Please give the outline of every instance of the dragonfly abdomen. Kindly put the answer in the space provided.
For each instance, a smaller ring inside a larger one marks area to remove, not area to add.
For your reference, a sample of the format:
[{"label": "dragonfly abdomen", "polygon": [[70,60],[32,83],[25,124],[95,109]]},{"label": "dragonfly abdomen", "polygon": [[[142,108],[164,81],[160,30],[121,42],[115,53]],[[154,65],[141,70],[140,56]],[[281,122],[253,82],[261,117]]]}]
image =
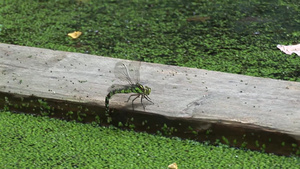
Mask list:
[{"label": "dragonfly abdomen", "polygon": [[110,91],[106,97],[105,102],[106,111],[109,111],[109,100],[113,95],[121,93],[132,93],[143,94],[145,93],[145,89],[142,85],[138,84],[131,87],[129,87],[122,89],[118,89]]}]

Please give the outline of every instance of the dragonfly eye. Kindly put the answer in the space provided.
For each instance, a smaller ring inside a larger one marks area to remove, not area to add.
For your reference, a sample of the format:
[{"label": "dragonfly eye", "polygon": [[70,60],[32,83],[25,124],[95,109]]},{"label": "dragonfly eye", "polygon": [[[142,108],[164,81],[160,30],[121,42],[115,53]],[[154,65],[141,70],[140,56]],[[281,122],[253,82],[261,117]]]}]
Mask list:
[{"label": "dragonfly eye", "polygon": [[148,96],[151,92],[151,88],[147,86],[145,86],[145,92]]}]

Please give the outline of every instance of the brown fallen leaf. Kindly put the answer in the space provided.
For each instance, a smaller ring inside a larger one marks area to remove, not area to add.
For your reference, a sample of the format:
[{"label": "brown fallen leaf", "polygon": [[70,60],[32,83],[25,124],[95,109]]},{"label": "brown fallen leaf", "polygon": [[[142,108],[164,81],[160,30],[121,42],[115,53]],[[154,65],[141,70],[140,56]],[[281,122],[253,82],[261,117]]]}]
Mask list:
[{"label": "brown fallen leaf", "polygon": [[76,32],[69,33],[68,36],[72,37],[70,38],[76,39],[83,33],[79,31],[75,31]]}]

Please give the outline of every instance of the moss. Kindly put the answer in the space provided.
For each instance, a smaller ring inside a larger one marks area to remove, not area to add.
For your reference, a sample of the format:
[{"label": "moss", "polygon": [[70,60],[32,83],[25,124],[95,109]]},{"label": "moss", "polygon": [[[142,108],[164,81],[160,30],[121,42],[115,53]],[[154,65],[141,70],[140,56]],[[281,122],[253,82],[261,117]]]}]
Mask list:
[{"label": "moss", "polygon": [[[54,3],[50,1],[31,1],[6,1],[0,10],[0,16],[6,16],[1,18],[0,32],[1,42],[6,43],[84,53],[150,62],[198,68],[247,75],[295,81],[300,81],[300,57],[286,55],[276,48],[277,44],[287,44],[299,43],[299,2],[272,1],[268,2],[242,0],[237,3],[231,0],[219,1],[154,1],[120,1],[114,2],[107,0],[100,3],[94,0],[84,3],[75,3],[71,0],[61,0]],[[65,35],[76,30],[83,32],[82,36],[78,39],[73,40]],[[84,80],[79,82],[84,84]]]}]

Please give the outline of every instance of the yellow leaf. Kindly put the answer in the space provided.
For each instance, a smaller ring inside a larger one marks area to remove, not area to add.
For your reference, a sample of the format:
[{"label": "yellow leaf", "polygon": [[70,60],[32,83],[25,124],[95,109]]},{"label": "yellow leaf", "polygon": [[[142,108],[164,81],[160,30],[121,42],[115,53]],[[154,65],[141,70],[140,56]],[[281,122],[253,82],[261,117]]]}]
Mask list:
[{"label": "yellow leaf", "polygon": [[173,163],[169,165],[168,168],[171,169],[178,169],[177,164],[175,163]]},{"label": "yellow leaf", "polygon": [[76,32],[70,33],[67,35],[74,39],[76,39],[83,33],[79,31],[74,31]]}]

